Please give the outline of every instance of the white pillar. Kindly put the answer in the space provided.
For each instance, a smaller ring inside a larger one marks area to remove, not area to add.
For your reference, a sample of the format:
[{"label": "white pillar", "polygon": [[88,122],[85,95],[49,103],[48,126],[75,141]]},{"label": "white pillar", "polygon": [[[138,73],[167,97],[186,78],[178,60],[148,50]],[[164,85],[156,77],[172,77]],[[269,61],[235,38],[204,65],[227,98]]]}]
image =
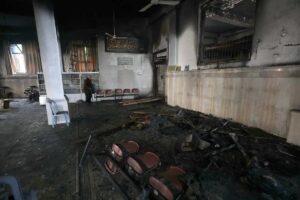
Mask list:
[{"label": "white pillar", "polygon": [[[41,57],[42,66],[44,77],[47,97],[57,102],[58,108],[62,110],[68,111],[68,105],[64,97],[64,93],[62,79],[62,66],[60,50],[57,34],[52,3],[48,0],[34,0],[33,4],[36,26],[39,45]],[[52,114],[48,104],[46,104],[48,120],[48,124],[52,124]],[[58,118],[57,123],[65,123],[64,117]]]}]

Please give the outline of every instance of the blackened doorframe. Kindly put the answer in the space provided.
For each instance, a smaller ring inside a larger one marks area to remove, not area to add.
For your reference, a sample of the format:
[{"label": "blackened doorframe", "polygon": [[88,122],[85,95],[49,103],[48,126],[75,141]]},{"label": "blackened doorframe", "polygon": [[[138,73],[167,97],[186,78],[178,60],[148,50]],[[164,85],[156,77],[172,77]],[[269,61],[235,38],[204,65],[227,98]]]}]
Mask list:
[{"label": "blackened doorframe", "polygon": [[[154,96],[158,96],[158,73],[157,66],[160,65],[167,65],[168,63],[168,49],[166,48],[159,50],[155,52],[153,52],[153,57],[152,55],[153,61],[153,94]],[[166,56],[159,56],[159,54],[163,53],[166,52]]]}]

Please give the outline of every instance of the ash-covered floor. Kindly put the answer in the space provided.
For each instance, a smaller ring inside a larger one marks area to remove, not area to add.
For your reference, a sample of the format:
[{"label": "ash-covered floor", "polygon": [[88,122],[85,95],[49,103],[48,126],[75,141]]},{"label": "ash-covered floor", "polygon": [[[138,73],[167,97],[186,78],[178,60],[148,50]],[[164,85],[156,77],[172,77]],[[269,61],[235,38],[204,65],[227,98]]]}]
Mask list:
[{"label": "ash-covered floor", "polygon": [[[72,122],[69,128],[60,124],[53,129],[47,125],[45,108],[36,103],[29,103],[25,100],[18,100],[11,102],[10,110],[0,111],[0,175],[12,175],[19,178],[25,190],[33,189],[37,192],[39,199],[74,199],[76,188],[76,151],[82,152],[86,140],[89,134],[93,133],[93,137],[83,168],[81,195],[82,199],[122,199],[118,191],[100,171],[91,158],[90,154],[96,154],[105,150],[114,142],[122,142],[128,140],[135,140],[140,144],[142,149],[156,153],[160,157],[162,166],[175,165],[182,167],[187,173],[185,180],[189,187],[182,199],[222,199],[226,200],[239,199],[300,199],[300,149],[287,144],[283,139],[270,135],[260,130],[248,127],[223,119],[184,110],[177,107],[170,107],[162,103],[155,103],[126,106],[122,106],[114,102],[100,102],[87,105],[83,103],[69,105]],[[147,115],[147,123],[127,123],[135,121],[134,114]],[[131,185],[126,180],[116,177],[125,191],[132,190]],[[237,143],[232,139],[237,137]],[[204,141],[204,145],[198,145]]]}]

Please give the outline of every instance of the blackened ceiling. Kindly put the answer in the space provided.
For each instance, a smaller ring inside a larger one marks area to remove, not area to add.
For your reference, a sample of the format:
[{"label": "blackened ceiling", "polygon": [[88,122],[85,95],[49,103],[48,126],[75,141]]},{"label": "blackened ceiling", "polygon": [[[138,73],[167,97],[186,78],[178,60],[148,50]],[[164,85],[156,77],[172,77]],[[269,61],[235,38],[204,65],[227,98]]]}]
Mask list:
[{"label": "blackened ceiling", "polygon": [[[86,1],[78,0],[51,0],[54,5],[56,14],[60,16],[81,17],[79,16],[95,17],[93,16],[106,17],[111,16],[112,10],[115,10],[118,14],[119,17],[146,17],[150,15],[154,11],[158,8],[155,5],[146,12],[142,13],[138,12],[140,9],[150,2],[150,0],[100,0],[96,1],[92,0],[84,0]],[[1,0],[0,12],[10,14],[22,15],[27,16],[33,16],[32,0]]]},{"label": "blackened ceiling", "polygon": [[0,3],[0,12],[5,14],[9,14],[25,16],[33,16],[33,10],[31,0],[1,0]]},{"label": "blackened ceiling", "polygon": [[[89,23],[95,23],[99,20],[111,20],[112,16],[113,10],[115,11],[116,19],[121,19],[144,18],[148,17],[159,9],[157,5],[150,8],[147,12],[140,13],[139,10],[147,4],[151,0],[96,0],[98,1],[90,0],[81,1],[71,0],[51,0],[54,6],[55,16],[59,24],[63,25],[67,25],[71,22],[78,21],[84,21],[88,24]],[[28,16],[33,16],[32,0],[1,0],[0,13],[17,15]]]},{"label": "blackened ceiling", "polygon": [[[71,29],[92,28],[96,28],[100,24],[111,24],[112,22],[113,10],[115,13],[116,21],[127,19],[146,18],[152,15],[153,13],[158,11],[162,6],[154,6],[150,8],[147,12],[140,13],[139,10],[147,4],[148,4],[150,0],[96,0],[98,1],[90,0],[81,1],[71,0],[51,0],[53,3],[55,15],[58,26],[62,29],[67,30]],[[33,17],[34,15],[33,11],[32,0],[1,0],[0,13],[4,14],[8,14],[25,16],[29,16]]]},{"label": "blackened ceiling", "polygon": [[55,0],[54,5],[56,18],[59,25],[65,28],[71,29],[75,21],[80,27],[87,26],[83,28],[94,27],[98,27],[99,25],[112,24],[113,12],[115,13],[116,22],[123,20],[141,18],[146,18],[150,16],[154,12],[158,9],[156,6],[152,7],[149,11],[142,13],[139,12],[140,9],[150,1],[148,0],[108,0],[94,1],[90,0],[82,1],[64,0],[64,1],[59,0]]},{"label": "blackened ceiling", "polygon": [[[139,11],[140,9],[150,2],[150,0],[79,0],[49,0],[53,2],[56,20],[59,29],[63,31],[68,31],[84,29],[96,29],[102,26],[112,26],[113,11],[115,11],[116,20],[116,24],[121,23],[126,20],[141,18],[143,19],[151,16],[165,7],[161,5],[153,6],[145,12],[141,13]],[[32,0],[0,0],[0,13],[33,17],[34,15],[33,11]],[[241,16],[254,17],[255,11],[255,5],[252,0],[245,0],[237,4],[231,11]],[[225,0],[213,0],[222,2]],[[212,29],[216,26],[212,23]],[[223,24],[215,24],[219,27]],[[206,0],[198,0],[201,2]]]}]

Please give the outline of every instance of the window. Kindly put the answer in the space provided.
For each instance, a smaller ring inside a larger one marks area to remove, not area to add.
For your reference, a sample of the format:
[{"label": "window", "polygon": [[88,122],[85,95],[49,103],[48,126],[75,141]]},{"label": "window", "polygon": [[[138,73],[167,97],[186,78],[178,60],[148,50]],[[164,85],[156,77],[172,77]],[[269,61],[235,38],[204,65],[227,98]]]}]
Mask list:
[{"label": "window", "polygon": [[89,51],[90,51],[88,47],[86,46],[84,46],[84,60],[85,62],[89,62],[89,55],[90,55]]},{"label": "window", "polygon": [[82,41],[84,40],[77,40],[73,41],[70,41],[66,50],[66,52],[64,52],[64,55],[69,55],[69,59],[64,59],[64,63],[65,71],[82,72],[92,72],[96,70],[96,41],[92,40]]},{"label": "window", "polygon": [[213,0],[201,7],[200,27],[201,33],[200,38],[199,57],[198,64],[216,64],[228,62],[241,61],[245,61],[250,60],[252,49],[252,37],[254,30],[255,8],[255,1],[249,0],[239,0],[235,1],[227,0],[221,1]]},{"label": "window", "polygon": [[12,57],[12,74],[24,74],[28,71],[26,69],[25,58],[23,52],[23,48],[22,44],[11,44],[9,49]]}]

